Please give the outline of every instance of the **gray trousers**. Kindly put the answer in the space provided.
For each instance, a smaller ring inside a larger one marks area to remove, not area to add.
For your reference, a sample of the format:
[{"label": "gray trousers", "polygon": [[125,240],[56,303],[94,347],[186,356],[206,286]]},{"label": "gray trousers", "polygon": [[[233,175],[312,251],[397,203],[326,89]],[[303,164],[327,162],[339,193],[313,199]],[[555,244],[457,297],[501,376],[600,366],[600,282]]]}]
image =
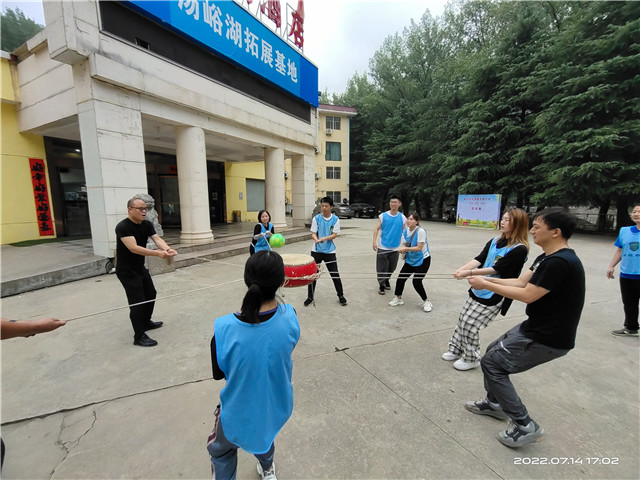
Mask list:
[{"label": "gray trousers", "polygon": [[382,289],[385,285],[389,286],[389,280],[391,277],[397,266],[399,255],[399,251],[385,250],[381,250],[379,249],[376,256],[376,261],[377,281]]},{"label": "gray trousers", "polygon": [[484,385],[487,392],[487,399],[492,402],[499,403],[506,414],[513,420],[527,419],[528,412],[517,393],[509,377],[510,374],[523,372],[536,366],[566,355],[570,350],[550,347],[531,340],[520,332],[520,325],[516,325],[502,336],[489,345],[481,361],[481,366],[484,376]]}]

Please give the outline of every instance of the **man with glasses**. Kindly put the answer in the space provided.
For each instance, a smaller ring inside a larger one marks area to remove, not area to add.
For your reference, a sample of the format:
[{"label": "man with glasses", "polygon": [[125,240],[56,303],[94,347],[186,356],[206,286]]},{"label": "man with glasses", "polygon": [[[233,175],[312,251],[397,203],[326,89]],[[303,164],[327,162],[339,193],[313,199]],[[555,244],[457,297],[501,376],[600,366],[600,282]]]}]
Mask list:
[{"label": "man with glasses", "polygon": [[[157,345],[157,341],[150,338],[145,332],[162,326],[163,322],[155,322],[151,320],[155,302],[156,292],[152,279],[145,265],[145,256],[157,256],[161,258],[167,258],[177,255],[176,250],[170,248],[166,242],[157,234],[151,222],[146,220],[147,210],[147,205],[143,200],[134,197],[127,202],[128,217],[117,224],[115,231],[117,236],[116,263],[116,275],[124,287],[130,307],[130,318],[134,331],[134,345],[149,347]],[[155,250],[146,248],[148,237],[159,247]]]}]

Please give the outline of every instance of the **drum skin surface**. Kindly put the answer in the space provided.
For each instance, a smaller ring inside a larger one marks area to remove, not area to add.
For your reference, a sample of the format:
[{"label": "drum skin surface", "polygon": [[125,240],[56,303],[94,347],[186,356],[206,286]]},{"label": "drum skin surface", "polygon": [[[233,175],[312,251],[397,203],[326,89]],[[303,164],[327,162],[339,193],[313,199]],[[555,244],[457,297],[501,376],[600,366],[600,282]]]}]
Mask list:
[{"label": "drum skin surface", "polygon": [[281,254],[284,263],[285,275],[285,280],[284,287],[296,287],[308,285],[314,281],[317,277],[317,268],[314,258],[308,255],[298,254]]}]

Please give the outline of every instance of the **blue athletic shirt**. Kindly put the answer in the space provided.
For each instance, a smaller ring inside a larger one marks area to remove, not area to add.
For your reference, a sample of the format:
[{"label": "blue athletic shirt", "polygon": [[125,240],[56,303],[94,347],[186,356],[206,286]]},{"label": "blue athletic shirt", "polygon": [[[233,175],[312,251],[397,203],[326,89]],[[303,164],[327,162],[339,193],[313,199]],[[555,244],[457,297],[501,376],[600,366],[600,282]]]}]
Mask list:
[{"label": "blue athletic shirt", "polygon": [[[261,236],[256,242],[254,246],[255,251],[267,250],[271,249],[268,243],[268,240],[266,236]],[[270,221],[267,228],[260,222],[259,224],[261,228],[261,232],[260,233],[264,234],[271,231],[274,227]]]},{"label": "blue athletic shirt", "polygon": [[[485,261],[482,268],[492,268],[496,262],[507,255],[512,250],[522,244],[506,245],[500,248],[497,245],[498,241],[501,237],[495,237],[492,241]],[[492,297],[495,293],[486,289],[479,290],[471,288],[471,290],[476,297],[487,299]],[[492,274],[485,276],[489,277],[501,277],[497,274]]]},{"label": "blue athletic shirt", "polygon": [[[322,214],[317,214],[313,219],[310,231],[317,234],[318,237],[326,237],[336,233],[336,234],[340,232],[340,225],[338,217],[332,213],[329,219],[324,218]],[[335,244],[332,240],[313,244],[312,251],[320,253],[333,253],[336,249]]]},{"label": "blue athletic shirt", "polygon": [[622,227],[616,240],[615,246],[622,249],[621,255],[620,272],[620,277],[624,278],[640,280],[640,230],[635,226],[629,227]]},{"label": "blue athletic shirt", "polygon": [[402,235],[403,227],[406,222],[406,218],[405,215],[399,212],[394,216],[387,211],[381,214],[379,217],[381,221],[381,229],[380,248],[384,250],[396,250],[400,246]]},{"label": "blue athletic shirt", "polygon": [[423,248],[419,251],[407,251],[405,257],[405,261],[408,265],[416,267],[422,265],[424,258],[430,257],[430,252],[427,241],[426,230],[416,225],[416,228],[413,232],[409,233],[409,228],[406,228],[403,233],[404,244],[408,247],[416,247],[418,243],[423,242]]},{"label": "blue athletic shirt", "polygon": [[217,361],[220,368],[225,375],[226,383],[220,394],[222,428],[229,441],[252,454],[260,454],[268,451],[277,435],[291,415],[293,409],[292,360],[291,355],[300,337],[300,328],[295,311],[290,304],[278,305],[276,313],[268,320],[255,324],[244,322],[232,314],[217,318],[214,325]]}]

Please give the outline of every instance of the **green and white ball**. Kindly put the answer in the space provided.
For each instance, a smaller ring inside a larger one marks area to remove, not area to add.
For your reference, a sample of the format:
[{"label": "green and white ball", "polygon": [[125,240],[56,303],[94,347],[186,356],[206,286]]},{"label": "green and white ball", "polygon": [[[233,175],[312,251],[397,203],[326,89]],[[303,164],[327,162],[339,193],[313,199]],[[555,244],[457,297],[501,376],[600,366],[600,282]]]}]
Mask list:
[{"label": "green and white ball", "polygon": [[282,247],[285,243],[285,239],[283,235],[278,233],[272,235],[269,240],[269,243],[272,248],[277,248]]}]

